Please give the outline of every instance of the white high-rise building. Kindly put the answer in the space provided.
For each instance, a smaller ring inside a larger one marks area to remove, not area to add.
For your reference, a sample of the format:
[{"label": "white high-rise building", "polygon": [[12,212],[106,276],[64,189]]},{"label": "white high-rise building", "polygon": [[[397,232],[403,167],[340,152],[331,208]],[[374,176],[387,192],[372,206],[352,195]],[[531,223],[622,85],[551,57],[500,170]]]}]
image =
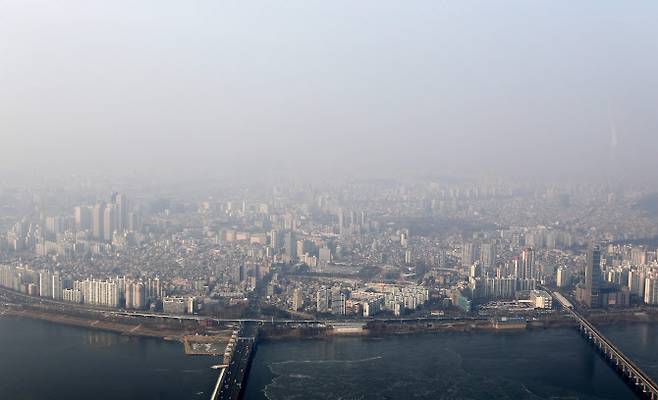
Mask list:
[{"label": "white high-rise building", "polygon": [[128,229],[129,221],[129,202],[125,194],[118,194],[115,196],[116,218],[115,216],[116,224],[116,230],[122,232]]},{"label": "white high-rise building", "polygon": [[329,309],[331,298],[331,293],[329,289],[323,286],[316,294],[316,308],[317,312],[321,313],[325,313],[329,311]]},{"label": "white high-rise building", "polygon": [[119,305],[119,288],[117,282],[107,281],[100,281],[93,279],[88,279],[84,281],[74,281],[74,289],[80,290],[82,294],[82,300],[84,304],[104,306],[106,307],[117,308]]},{"label": "white high-rise building", "polygon": [[113,235],[116,228],[116,207],[112,204],[108,204],[105,208],[104,212],[103,225],[103,240],[108,242],[112,241]]},{"label": "white high-rise building", "polygon": [[527,248],[523,250],[521,260],[521,267],[520,274],[519,278],[524,279],[536,279],[535,262],[535,251],[531,248]]},{"label": "white high-rise building", "polygon": [[557,268],[556,282],[557,286],[561,288],[564,287],[568,286],[570,282],[570,275],[569,271],[566,266],[561,266]]},{"label": "white high-rise building", "polygon": [[39,272],[39,295],[42,297],[52,297],[52,274],[48,271],[44,270]]},{"label": "white high-rise building", "polygon": [[628,273],[628,287],[631,295],[637,296],[639,299],[643,300],[645,291],[645,275],[644,271],[631,269]]},{"label": "white high-rise building", "polygon": [[658,278],[655,276],[650,276],[645,278],[644,302],[645,304],[654,305],[658,304]]},{"label": "white high-rise building", "polygon": [[104,236],[104,223],[105,205],[101,203],[97,203],[93,208],[92,215],[92,235],[95,239],[99,240],[103,240]]},{"label": "white high-rise building", "polygon": [[482,243],[480,250],[480,260],[484,269],[488,270],[493,270],[496,265],[496,248],[495,243]]},{"label": "white high-rise building", "polygon": [[462,266],[465,267],[469,267],[474,263],[476,256],[476,249],[474,244],[472,243],[464,243],[462,249]]},{"label": "white high-rise building", "polygon": [[79,206],[74,208],[75,219],[76,229],[80,231],[88,230],[92,228],[92,222],[93,208],[86,206]]},{"label": "white high-rise building", "polygon": [[83,299],[83,297],[82,292],[78,289],[63,289],[62,292],[62,299],[65,301],[77,303],[82,303]]},{"label": "white high-rise building", "polygon": [[61,300],[62,298],[63,291],[62,280],[59,273],[55,272],[52,276],[52,286],[51,295],[53,299],[57,300]]},{"label": "white high-rise building", "polygon": [[126,286],[125,298],[126,300],[126,309],[142,309],[146,308],[146,288],[142,282],[132,282]]}]

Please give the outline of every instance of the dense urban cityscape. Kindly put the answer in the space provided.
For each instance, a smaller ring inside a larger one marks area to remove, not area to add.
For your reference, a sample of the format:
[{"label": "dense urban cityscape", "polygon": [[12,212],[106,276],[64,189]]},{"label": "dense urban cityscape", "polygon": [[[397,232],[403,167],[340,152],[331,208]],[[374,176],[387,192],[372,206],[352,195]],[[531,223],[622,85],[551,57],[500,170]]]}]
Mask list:
[{"label": "dense urban cityscape", "polygon": [[[621,193],[594,187],[525,186],[502,183],[376,182],[348,183],[329,192],[310,187],[277,187],[247,196],[210,195],[196,199],[145,197],[142,201],[119,192],[83,205],[64,202],[59,199],[85,198],[87,193],[44,193],[7,189],[2,192],[4,212],[1,246],[0,286],[32,296],[73,303],[119,309],[216,316],[315,318],[330,315],[347,319],[386,316],[424,316],[478,312],[484,314],[533,312],[538,308],[551,309],[550,297],[538,287],[558,287],[589,308],[623,307],[658,304],[658,258],[650,239],[658,235],[655,216],[637,206],[648,193]],[[595,269],[587,273],[587,251],[597,244]],[[259,308],[248,306],[257,301]]]},{"label": "dense urban cityscape", "polygon": [[658,2],[573,1],[360,1],[212,2],[64,0],[7,0],[0,2],[0,340],[0,399],[135,400],[338,400],[423,399],[457,400],[658,399],[658,166],[654,152],[658,145]]},{"label": "dense urban cityscape", "polygon": [[[627,319],[638,312],[658,317],[658,263],[658,227],[652,192],[623,190],[594,185],[519,184],[500,180],[440,178],[406,178],[356,181],[322,186],[292,184],[257,188],[245,187],[219,188],[197,197],[169,194],[111,192],[105,197],[91,198],[90,193],[73,185],[66,189],[5,187],[0,194],[3,214],[0,241],[0,284],[6,300],[3,313],[40,318],[41,312],[61,314],[62,322],[85,326],[107,319],[107,329],[134,334],[151,319],[188,321],[181,332],[189,353],[222,354],[225,365],[240,359],[241,374],[248,372],[252,339],[237,346],[245,328],[264,337],[347,335],[388,332],[451,330],[517,330],[539,324],[545,327],[567,325],[572,305],[596,320]],[[212,398],[236,398],[242,395],[240,374],[233,381],[221,374]],[[166,324],[143,333],[182,330]],[[121,325],[127,318],[143,319],[139,326]]]}]

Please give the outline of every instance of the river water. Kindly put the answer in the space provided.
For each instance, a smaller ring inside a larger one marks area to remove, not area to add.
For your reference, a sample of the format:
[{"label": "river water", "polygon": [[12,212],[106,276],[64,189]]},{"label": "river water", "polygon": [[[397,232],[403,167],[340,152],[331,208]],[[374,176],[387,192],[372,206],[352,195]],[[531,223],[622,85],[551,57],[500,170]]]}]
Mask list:
[{"label": "river water", "polygon": [[217,374],[210,366],[213,360],[208,357],[185,356],[182,344],[149,338],[131,338],[117,334],[55,324],[49,322],[6,317],[0,317],[0,399],[21,400],[94,399],[99,400],[140,399],[209,399]]},{"label": "river water", "polygon": [[[344,337],[325,340],[272,341],[259,344],[246,387],[247,399],[581,399],[634,399],[634,394],[574,328],[510,332],[395,335],[379,338]],[[155,339],[137,338],[32,320],[0,316],[0,399],[208,399],[218,374],[208,367],[218,361],[209,357],[184,355],[182,345]],[[658,377],[658,325],[645,323],[603,327],[604,332],[652,376]]]},{"label": "river water", "polygon": [[[352,338],[337,338],[325,341],[304,341],[270,342],[259,345],[253,364],[246,392],[248,399],[553,399],[632,399],[636,396],[574,328],[483,333],[450,333],[390,336],[380,339]],[[658,373],[655,337],[658,326],[641,324],[621,327],[610,327],[605,330],[630,354],[644,354],[638,362],[643,366],[651,365],[654,376]]]}]

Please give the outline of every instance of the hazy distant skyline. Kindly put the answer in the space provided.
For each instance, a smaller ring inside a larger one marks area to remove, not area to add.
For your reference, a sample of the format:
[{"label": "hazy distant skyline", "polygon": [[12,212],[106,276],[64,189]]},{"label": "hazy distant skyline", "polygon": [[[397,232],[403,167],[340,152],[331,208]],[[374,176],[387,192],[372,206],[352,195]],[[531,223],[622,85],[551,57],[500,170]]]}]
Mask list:
[{"label": "hazy distant skyline", "polygon": [[299,168],[299,174],[338,172],[403,171],[558,176],[567,174],[596,176],[618,168],[620,176],[640,172],[657,176],[658,121],[658,2],[567,1],[397,2],[382,1],[190,2],[158,1],[13,1],[0,1],[0,155],[5,171],[49,167],[66,171],[90,169],[119,172],[232,174],[237,170],[251,174]]}]

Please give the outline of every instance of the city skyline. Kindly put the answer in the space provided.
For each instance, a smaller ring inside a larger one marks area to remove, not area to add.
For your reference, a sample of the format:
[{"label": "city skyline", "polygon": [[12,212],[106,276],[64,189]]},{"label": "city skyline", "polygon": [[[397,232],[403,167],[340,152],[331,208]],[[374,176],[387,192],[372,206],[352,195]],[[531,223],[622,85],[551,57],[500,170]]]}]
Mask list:
[{"label": "city skyline", "polygon": [[658,2],[477,0],[470,1],[314,0],[215,2],[64,0],[0,0],[0,341],[0,398],[177,400],[394,399],[658,399],[658,161]]}]

